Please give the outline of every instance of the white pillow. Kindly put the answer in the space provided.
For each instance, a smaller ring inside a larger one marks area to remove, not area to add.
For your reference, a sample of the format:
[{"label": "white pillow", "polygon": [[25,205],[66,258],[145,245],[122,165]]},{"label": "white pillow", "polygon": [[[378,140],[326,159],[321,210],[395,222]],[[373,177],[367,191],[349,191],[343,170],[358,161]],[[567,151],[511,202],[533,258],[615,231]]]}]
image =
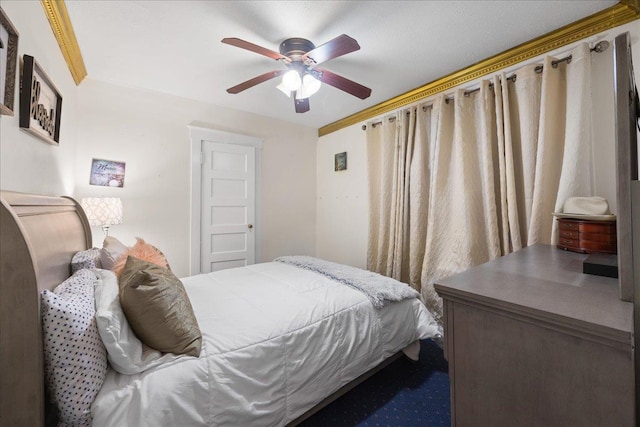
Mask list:
[{"label": "white pillow", "polygon": [[112,271],[104,270],[93,270],[98,277],[95,283],[95,294],[96,320],[100,336],[108,352],[108,359],[113,369],[121,373],[130,375],[141,372],[165,362],[178,358],[179,356],[172,354],[164,354],[143,344],[135,334],[129,325],[120,305],[119,296],[119,290],[117,278]]},{"label": "white pillow", "polygon": [[121,242],[113,236],[106,236],[103,242],[103,247],[100,251],[100,255],[101,263],[103,269],[111,270],[114,264],[120,256],[128,251],[128,247]]},{"label": "white pillow", "polygon": [[60,425],[79,426],[91,426],[91,405],[102,385],[108,368],[106,351],[101,341],[94,317],[94,306],[93,285],[96,278],[93,272],[85,269],[79,271],[55,288],[53,292],[46,290],[41,293],[41,302],[44,342],[45,374],[51,397],[59,412]]}]

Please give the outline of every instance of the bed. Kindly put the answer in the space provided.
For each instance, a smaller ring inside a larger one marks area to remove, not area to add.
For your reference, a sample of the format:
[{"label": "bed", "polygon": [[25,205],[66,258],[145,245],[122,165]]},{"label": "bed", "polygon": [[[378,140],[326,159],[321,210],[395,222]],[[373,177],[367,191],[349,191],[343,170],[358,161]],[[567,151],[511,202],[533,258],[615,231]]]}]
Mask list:
[{"label": "bed", "polygon": [[[404,353],[414,357],[418,340],[435,337],[441,330],[418,298],[408,298],[376,308],[368,297],[352,287],[310,269],[284,262],[271,262],[181,279],[202,332],[202,349],[198,357],[172,357],[140,373],[125,375],[109,367],[91,407],[94,426],[151,425],[296,425]],[[42,326],[39,304],[40,294],[69,280],[71,258],[92,247],[91,232],[86,217],[78,203],[68,197],[52,197],[2,191],[0,211],[0,300],[0,424],[16,426],[45,426],[46,405]],[[96,270],[96,277],[107,281],[107,273]]]}]

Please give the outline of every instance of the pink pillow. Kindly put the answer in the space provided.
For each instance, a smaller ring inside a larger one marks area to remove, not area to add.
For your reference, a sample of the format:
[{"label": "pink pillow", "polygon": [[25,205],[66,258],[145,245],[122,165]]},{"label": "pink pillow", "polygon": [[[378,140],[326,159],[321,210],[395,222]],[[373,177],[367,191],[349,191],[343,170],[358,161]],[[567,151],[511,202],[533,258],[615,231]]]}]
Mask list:
[{"label": "pink pillow", "polygon": [[142,238],[136,237],[137,242],[134,246],[130,247],[127,251],[120,255],[112,267],[112,271],[119,277],[124,269],[128,256],[129,256],[150,262],[164,268],[170,269],[169,265],[163,253],[155,247],[145,242]]}]

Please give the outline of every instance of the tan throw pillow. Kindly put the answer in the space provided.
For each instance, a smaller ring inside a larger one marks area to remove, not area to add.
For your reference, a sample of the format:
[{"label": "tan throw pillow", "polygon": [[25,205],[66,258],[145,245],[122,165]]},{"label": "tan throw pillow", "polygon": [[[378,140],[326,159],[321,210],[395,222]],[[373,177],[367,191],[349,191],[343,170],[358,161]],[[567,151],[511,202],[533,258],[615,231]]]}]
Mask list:
[{"label": "tan throw pillow", "polygon": [[198,357],[200,353],[202,339],[200,330],[191,305],[182,283],[171,271],[150,262],[129,256],[119,280],[121,306],[131,327],[140,340],[148,346],[165,353],[184,354]]}]

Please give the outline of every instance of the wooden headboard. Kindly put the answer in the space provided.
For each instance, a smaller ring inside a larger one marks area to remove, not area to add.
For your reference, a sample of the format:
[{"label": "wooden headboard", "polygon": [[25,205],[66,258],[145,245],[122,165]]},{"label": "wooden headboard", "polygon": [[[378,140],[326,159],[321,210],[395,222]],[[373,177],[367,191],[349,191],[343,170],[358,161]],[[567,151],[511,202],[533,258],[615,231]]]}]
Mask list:
[{"label": "wooden headboard", "polygon": [[0,426],[43,426],[45,401],[43,361],[43,347],[39,305],[40,292],[45,289],[52,289],[70,276],[70,264],[74,253],[92,247],[91,230],[87,219],[79,203],[69,197],[53,197],[5,191],[0,191]]}]

